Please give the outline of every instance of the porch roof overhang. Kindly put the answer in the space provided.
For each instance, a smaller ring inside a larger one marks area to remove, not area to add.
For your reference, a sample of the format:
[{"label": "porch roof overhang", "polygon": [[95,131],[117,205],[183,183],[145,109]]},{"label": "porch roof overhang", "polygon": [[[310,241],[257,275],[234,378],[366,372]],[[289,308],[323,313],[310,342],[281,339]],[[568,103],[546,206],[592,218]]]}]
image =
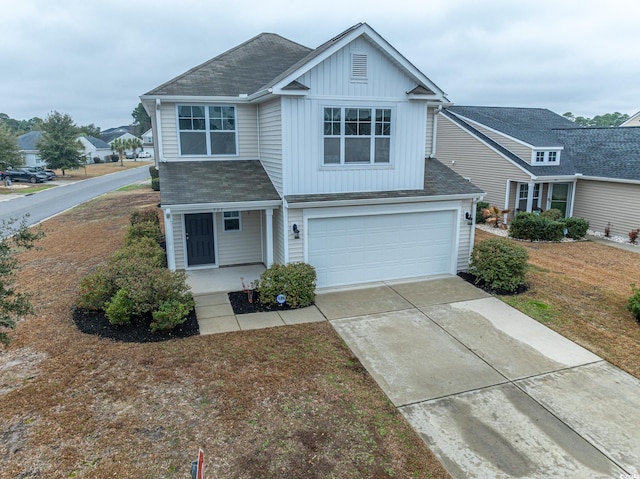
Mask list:
[{"label": "porch roof overhang", "polygon": [[159,163],[161,191],[161,207],[165,209],[169,208],[174,211],[221,210],[247,210],[277,208],[282,204],[282,200],[261,164],[258,160],[212,160],[208,161],[185,161]]}]

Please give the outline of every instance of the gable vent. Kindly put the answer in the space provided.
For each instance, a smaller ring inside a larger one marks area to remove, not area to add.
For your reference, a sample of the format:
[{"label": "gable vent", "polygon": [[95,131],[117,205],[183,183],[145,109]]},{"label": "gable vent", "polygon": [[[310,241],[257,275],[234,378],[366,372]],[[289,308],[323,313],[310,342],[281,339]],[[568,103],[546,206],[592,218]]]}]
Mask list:
[{"label": "gable vent", "polygon": [[367,80],[367,55],[362,53],[352,53],[352,57],[351,73],[352,79],[361,80]]}]

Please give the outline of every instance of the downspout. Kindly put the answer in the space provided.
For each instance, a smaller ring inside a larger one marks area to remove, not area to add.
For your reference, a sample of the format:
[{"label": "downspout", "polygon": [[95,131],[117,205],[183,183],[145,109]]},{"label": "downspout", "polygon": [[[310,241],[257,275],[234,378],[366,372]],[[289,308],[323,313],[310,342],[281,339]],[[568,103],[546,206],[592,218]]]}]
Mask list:
[{"label": "downspout", "polygon": [[[510,180],[507,179],[506,182],[505,199],[504,206],[503,210],[508,210],[509,208],[510,192]],[[507,222],[508,214],[504,214],[503,219],[503,223],[507,225]]]},{"label": "downspout", "polygon": [[431,159],[435,158],[436,152],[436,148],[437,126],[437,119],[438,115],[442,110],[442,105],[440,104],[437,108],[434,114],[432,129],[432,139],[431,152],[429,156],[430,160]]},{"label": "downspout", "polygon": [[166,161],[163,155],[163,144],[162,139],[161,118],[160,109],[161,105],[161,101],[158,97],[156,100],[155,110],[156,128],[156,134],[158,153],[155,162],[156,169],[158,169],[158,162],[166,162]]},{"label": "downspout", "polygon": [[474,246],[475,236],[475,229],[477,214],[477,203],[483,200],[483,196],[481,196],[472,200],[471,223],[470,241],[468,253],[468,261],[470,261]]},{"label": "downspout", "polygon": [[257,147],[258,159],[261,163],[261,146],[260,125],[260,119],[259,104],[256,104],[256,117],[257,139],[257,143],[258,141]]}]

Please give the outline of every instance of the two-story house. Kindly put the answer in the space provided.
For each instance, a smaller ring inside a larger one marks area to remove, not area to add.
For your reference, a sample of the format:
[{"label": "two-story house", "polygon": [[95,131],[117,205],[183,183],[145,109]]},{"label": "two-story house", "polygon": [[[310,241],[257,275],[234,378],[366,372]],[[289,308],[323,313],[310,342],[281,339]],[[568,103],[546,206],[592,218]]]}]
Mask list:
[{"label": "two-story house", "polygon": [[473,237],[472,216],[482,191],[434,159],[435,111],[449,103],[444,92],[370,27],[361,22],[313,50],[275,34],[261,34],[140,96],[151,118],[156,142],[156,163],[159,170],[169,266],[173,269],[213,268],[240,264],[306,261],[317,269],[319,288],[454,273],[467,268]]},{"label": "two-story house", "polygon": [[612,128],[584,128],[547,109],[473,106],[456,106],[447,107],[438,115],[436,149],[438,160],[468,179],[486,192],[485,201],[510,211],[509,218],[519,211],[558,209],[566,216],[582,217],[588,220],[592,229],[601,232],[609,225],[613,234],[624,237],[633,229],[640,228],[640,127]]}]

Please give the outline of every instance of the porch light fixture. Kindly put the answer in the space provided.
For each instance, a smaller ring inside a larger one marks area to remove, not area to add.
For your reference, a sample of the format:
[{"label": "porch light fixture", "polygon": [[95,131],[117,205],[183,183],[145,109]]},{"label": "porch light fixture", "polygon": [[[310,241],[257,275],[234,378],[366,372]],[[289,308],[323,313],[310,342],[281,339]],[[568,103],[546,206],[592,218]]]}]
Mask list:
[{"label": "porch light fixture", "polygon": [[293,224],[292,227],[292,228],[294,235],[294,239],[299,239],[299,234],[300,232],[298,228],[297,224]]}]

